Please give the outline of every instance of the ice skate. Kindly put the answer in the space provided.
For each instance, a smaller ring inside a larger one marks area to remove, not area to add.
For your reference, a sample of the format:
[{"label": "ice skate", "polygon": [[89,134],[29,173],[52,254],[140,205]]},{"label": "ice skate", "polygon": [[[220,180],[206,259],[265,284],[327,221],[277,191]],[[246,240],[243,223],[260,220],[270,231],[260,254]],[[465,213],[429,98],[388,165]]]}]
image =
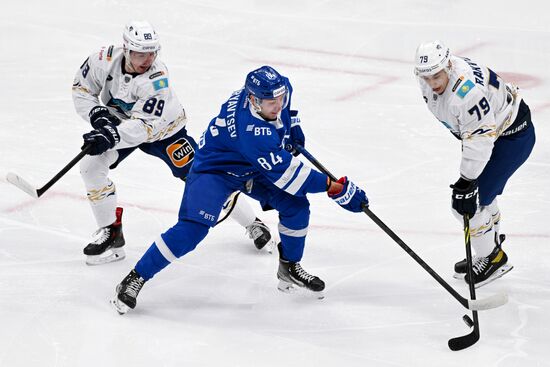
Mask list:
[{"label": "ice skate", "polygon": [[[454,268],[455,272],[453,276],[456,280],[457,279],[463,280],[467,271],[467,261],[468,260],[464,259],[460,261],[456,263],[455,262]],[[477,257],[478,256],[472,255],[472,256],[472,264],[476,263]]]},{"label": "ice skate", "polygon": [[[454,264],[456,265],[454,265],[455,274],[452,276],[456,279],[464,279],[465,275],[467,271],[467,261],[468,260],[464,259]],[[495,233],[495,246],[501,248],[502,244],[506,238],[505,234],[496,235]],[[473,255],[472,260],[472,264],[475,264],[478,258],[477,256]]]},{"label": "ice skate", "polygon": [[[512,269],[513,265],[507,264],[508,258],[505,252],[498,246],[496,246],[492,253],[485,257],[478,257],[472,266],[475,288],[478,288],[495,280],[501,277]],[[469,284],[469,278],[467,273],[463,279]]]},{"label": "ice skate", "polygon": [[86,264],[91,265],[98,265],[121,260],[125,258],[125,252],[123,248],[125,242],[122,230],[122,225],[121,220],[123,209],[119,207],[116,210],[116,221],[110,225],[99,229],[95,232],[93,241],[86,246],[83,251],[86,256],[87,254]]},{"label": "ice skate", "polygon": [[325,287],[325,283],[319,278],[306,272],[301,266],[299,262],[291,262],[281,259],[279,261],[279,266],[277,276],[279,280],[278,289],[283,292],[288,293],[293,293],[302,288],[314,293],[316,297],[320,299],[324,298],[324,294],[323,291]]},{"label": "ice skate", "polygon": [[141,289],[146,281],[133,269],[122,281],[116,288],[116,293],[115,297],[111,300],[111,304],[114,306],[118,313],[122,315],[129,311],[129,309],[134,309],[136,305],[137,301],[137,297]]},{"label": "ice skate", "polygon": [[269,228],[258,218],[256,218],[253,223],[246,227],[246,232],[248,235],[254,242],[255,247],[259,250],[264,248],[270,253],[272,253],[275,246],[275,242],[271,236]]}]

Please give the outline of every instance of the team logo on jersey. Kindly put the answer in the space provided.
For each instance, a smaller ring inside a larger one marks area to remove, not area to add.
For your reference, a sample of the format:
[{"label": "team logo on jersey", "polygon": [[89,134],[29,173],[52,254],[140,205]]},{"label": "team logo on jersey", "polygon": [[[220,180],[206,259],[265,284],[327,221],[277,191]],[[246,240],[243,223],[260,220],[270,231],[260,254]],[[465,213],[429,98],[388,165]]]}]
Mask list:
[{"label": "team logo on jersey", "polygon": [[157,91],[161,89],[169,87],[168,86],[168,80],[167,78],[163,78],[153,82],[153,86],[156,92]]},{"label": "team logo on jersey", "polygon": [[475,85],[471,80],[467,80],[458,90],[456,93],[460,98],[464,98],[470,91]]},{"label": "team logo on jersey", "polygon": [[181,168],[192,162],[195,152],[192,146],[185,138],[182,138],[169,145],[166,149],[166,151],[172,162],[176,167]]},{"label": "team logo on jersey", "polygon": [[107,103],[107,106],[115,108],[118,112],[128,116],[127,112],[132,110],[135,104],[135,102],[125,102],[124,100],[115,98],[112,95],[110,91],[109,90],[110,99]]}]

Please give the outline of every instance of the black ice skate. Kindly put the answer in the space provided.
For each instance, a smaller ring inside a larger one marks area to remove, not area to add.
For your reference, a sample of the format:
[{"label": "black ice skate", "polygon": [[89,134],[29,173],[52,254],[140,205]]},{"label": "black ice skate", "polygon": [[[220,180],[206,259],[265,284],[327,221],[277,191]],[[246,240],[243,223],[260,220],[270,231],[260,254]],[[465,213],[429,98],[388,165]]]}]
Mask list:
[{"label": "black ice skate", "polygon": [[[467,263],[466,259],[464,259],[454,264],[456,265],[454,265],[455,274],[452,276],[456,279],[464,279],[465,275],[467,271]],[[497,238],[497,234],[495,234],[495,246],[501,248],[502,244],[505,240],[507,235],[503,234],[499,234]],[[472,258],[472,264],[476,264],[475,263],[478,258],[475,254]]]},{"label": "black ice skate", "polygon": [[124,314],[130,309],[134,309],[136,305],[137,301],[137,297],[141,289],[146,281],[133,269],[122,281],[116,288],[116,294],[113,300],[111,300],[111,303],[115,308],[120,315]]},{"label": "black ice skate", "polygon": [[257,217],[253,223],[246,227],[246,232],[249,236],[254,242],[255,247],[259,250],[265,248],[270,253],[272,253],[275,246],[275,243],[271,236],[269,228]]},{"label": "black ice skate", "polygon": [[298,287],[306,289],[315,293],[318,299],[322,299],[324,296],[323,291],[325,287],[325,283],[319,278],[306,272],[301,266],[299,262],[290,262],[280,258],[277,276],[279,280],[278,289],[283,292],[290,293],[297,291]]},{"label": "black ice skate", "polygon": [[[491,254],[486,257],[477,257],[472,266],[475,288],[478,288],[499,278],[511,270],[514,266],[507,264],[508,258],[505,252],[498,246],[496,246]],[[468,274],[466,274],[464,280],[468,283],[470,282]]]},{"label": "black ice skate", "polygon": [[83,251],[87,257],[86,264],[91,265],[98,265],[121,260],[125,258],[125,253],[123,248],[125,242],[122,230],[122,225],[121,221],[123,209],[119,207],[116,210],[116,219],[114,223],[106,227],[103,227],[97,230],[94,234],[94,240],[85,247]]}]

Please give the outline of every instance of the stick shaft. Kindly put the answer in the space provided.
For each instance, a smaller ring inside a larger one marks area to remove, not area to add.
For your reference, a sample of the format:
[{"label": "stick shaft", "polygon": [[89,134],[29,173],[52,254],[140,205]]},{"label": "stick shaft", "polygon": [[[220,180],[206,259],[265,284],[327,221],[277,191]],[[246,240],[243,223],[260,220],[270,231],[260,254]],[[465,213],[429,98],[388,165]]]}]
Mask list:
[{"label": "stick shaft", "polygon": [[[366,214],[388,235],[403,249],[425,270],[442,286],[459,302],[465,307],[469,308],[468,300],[463,297],[453,288],[446,282],[419,256],[396,234],[366,206],[364,206],[362,211]],[[296,149],[308,159],[315,167],[328,176],[332,180],[337,181],[336,177],[329,171],[303,147],[298,145]],[[473,316],[477,318],[477,314]]]},{"label": "stick shaft", "polygon": [[90,151],[91,147],[90,145],[87,145],[65,166],[49,181],[42,187],[37,190],[37,196],[39,197],[43,194],[52,186],[62,177],[77,163]]}]

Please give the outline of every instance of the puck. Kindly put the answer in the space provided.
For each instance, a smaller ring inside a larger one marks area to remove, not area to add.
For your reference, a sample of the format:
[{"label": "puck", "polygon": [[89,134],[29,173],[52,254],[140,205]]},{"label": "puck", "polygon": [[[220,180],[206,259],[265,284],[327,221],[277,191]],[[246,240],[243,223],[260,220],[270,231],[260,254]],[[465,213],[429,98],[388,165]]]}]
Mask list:
[{"label": "puck", "polygon": [[465,323],[468,327],[472,327],[474,326],[474,322],[472,320],[468,315],[464,315],[463,318],[462,318]]}]

